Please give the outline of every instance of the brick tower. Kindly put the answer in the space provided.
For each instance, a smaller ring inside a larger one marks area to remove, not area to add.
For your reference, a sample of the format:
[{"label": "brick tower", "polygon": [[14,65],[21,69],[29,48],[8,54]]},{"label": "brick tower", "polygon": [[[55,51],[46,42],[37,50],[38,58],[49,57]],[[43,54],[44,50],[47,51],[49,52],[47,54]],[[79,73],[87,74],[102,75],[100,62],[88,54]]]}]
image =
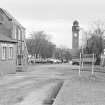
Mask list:
[{"label": "brick tower", "polygon": [[75,20],[73,23],[72,30],[72,49],[77,50],[79,47],[79,22]]}]

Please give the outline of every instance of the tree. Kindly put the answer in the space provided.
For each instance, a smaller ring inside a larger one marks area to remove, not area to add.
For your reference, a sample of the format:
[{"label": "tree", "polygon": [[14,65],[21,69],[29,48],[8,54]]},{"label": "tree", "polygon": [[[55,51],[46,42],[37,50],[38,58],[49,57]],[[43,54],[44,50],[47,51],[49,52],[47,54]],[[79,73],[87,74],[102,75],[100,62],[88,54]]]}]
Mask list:
[{"label": "tree", "polygon": [[89,37],[89,39],[87,39],[87,41],[86,46],[84,50],[86,50],[84,52],[88,53],[92,53],[96,54],[96,55],[98,58],[103,51],[104,47],[104,37],[103,39],[104,36],[105,26],[104,22],[100,21],[95,21],[97,22],[93,22],[95,23],[93,24],[91,29],[88,33]]},{"label": "tree", "polygon": [[54,54],[55,58],[63,60],[64,59],[68,61],[69,60],[71,60],[72,56],[71,57],[70,50],[68,48],[62,47],[64,48],[57,48],[55,49],[55,53]]},{"label": "tree", "polygon": [[33,32],[31,35],[31,39],[27,39],[27,46],[28,50],[31,55],[35,54],[37,58],[38,54],[39,55],[43,58],[45,58],[52,57],[55,46],[50,40],[48,35],[43,32],[44,31],[41,31],[37,32]]}]

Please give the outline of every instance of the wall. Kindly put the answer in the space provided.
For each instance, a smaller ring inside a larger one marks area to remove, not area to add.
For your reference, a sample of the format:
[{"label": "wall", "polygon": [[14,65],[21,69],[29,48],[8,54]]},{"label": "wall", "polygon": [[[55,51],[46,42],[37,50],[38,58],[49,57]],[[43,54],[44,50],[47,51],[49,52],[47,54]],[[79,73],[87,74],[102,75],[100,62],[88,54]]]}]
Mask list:
[{"label": "wall", "polygon": [[[13,43],[5,43],[7,47],[6,58],[6,60],[2,60],[2,44],[4,43],[0,42],[0,74],[3,73],[3,74],[12,73],[16,73],[16,43],[12,44]],[[8,56],[8,54],[9,50],[8,45],[12,45],[13,47],[13,59],[9,59]]]}]

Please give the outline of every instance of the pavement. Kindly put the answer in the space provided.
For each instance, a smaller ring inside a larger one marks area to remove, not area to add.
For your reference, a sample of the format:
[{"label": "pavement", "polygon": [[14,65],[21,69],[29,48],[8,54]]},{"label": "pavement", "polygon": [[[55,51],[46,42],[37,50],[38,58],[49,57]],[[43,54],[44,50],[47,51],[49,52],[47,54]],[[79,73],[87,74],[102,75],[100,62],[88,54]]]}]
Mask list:
[{"label": "pavement", "polygon": [[51,93],[52,89],[53,88],[58,84],[55,83],[50,83],[46,85],[41,88],[31,92],[26,96],[28,97],[25,97],[23,101],[19,103],[15,104],[18,105],[43,105],[45,100],[48,99],[50,94],[48,93]]},{"label": "pavement", "polygon": [[84,77],[86,76],[75,77],[74,75],[74,79],[70,80],[66,80],[62,88],[57,96],[55,101],[54,101],[53,105],[105,105],[105,80],[102,80],[98,77],[94,76],[90,76]]}]

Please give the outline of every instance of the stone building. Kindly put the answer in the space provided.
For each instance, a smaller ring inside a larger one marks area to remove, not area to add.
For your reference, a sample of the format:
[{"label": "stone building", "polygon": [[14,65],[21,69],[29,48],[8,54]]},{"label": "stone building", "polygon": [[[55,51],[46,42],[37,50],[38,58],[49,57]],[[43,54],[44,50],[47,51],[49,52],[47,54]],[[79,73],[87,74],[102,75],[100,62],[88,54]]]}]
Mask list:
[{"label": "stone building", "polygon": [[22,70],[23,71],[27,69],[25,68],[27,65],[27,53],[28,55],[25,39],[25,28],[11,15],[7,10],[0,8],[0,34],[3,36],[12,40],[14,40],[18,43],[16,43],[16,48],[15,52],[12,52],[16,54],[13,54],[17,56],[16,57],[15,61],[14,61],[16,65],[16,69],[18,70]]}]

